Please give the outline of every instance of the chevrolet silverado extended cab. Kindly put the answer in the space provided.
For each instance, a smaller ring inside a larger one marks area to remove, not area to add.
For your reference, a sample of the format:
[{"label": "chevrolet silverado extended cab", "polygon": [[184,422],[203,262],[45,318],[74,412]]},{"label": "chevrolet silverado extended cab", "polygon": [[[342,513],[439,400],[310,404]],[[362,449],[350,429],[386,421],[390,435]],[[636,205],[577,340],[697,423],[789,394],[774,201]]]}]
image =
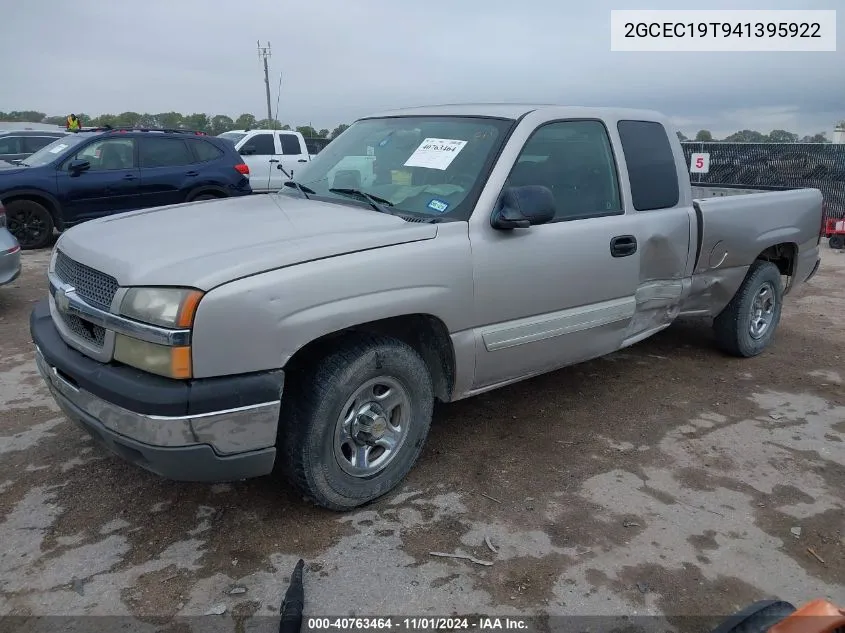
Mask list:
[{"label": "chevrolet silverado extended cab", "polygon": [[401,481],[420,454],[428,432],[435,400],[454,401],[562,367],[609,354],[661,331],[682,315],[711,316],[717,343],[729,354],[746,358],[762,352],[773,340],[786,292],[809,279],[818,268],[822,196],[812,189],[728,196],[725,191],[692,190],[681,146],[666,118],[654,112],[616,109],[506,105],[463,105],[402,110],[358,120],[275,194],[150,209],[94,220],[62,233],[49,262],[49,296],[34,308],[30,325],[40,372],[64,412],[117,455],[162,476],[177,480],[224,481],[266,475],[277,466],[304,495],[328,509],[350,509],[385,494]]}]

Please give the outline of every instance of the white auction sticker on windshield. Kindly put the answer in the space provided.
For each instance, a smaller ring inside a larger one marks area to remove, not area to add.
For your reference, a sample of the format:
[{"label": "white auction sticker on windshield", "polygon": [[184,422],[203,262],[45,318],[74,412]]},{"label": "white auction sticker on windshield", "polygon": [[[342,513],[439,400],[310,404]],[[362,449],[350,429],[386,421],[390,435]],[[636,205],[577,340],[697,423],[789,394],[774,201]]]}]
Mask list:
[{"label": "white auction sticker on windshield", "polygon": [[56,154],[62,151],[68,147],[68,145],[66,144],[61,144],[49,150],[50,152],[51,153]]},{"label": "white auction sticker on windshield", "polygon": [[451,139],[426,138],[403,165],[407,167],[421,167],[442,170],[447,169],[451,163],[465,146],[468,141]]}]

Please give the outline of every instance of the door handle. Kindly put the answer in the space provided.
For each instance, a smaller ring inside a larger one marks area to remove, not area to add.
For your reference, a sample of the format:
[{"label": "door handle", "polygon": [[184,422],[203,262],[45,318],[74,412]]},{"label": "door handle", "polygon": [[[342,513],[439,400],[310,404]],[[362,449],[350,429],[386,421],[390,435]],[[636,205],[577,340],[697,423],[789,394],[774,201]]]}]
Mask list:
[{"label": "door handle", "polygon": [[270,161],[268,162],[273,163],[277,163],[280,161],[277,159],[272,159],[272,158],[268,160]]},{"label": "door handle", "polygon": [[304,163],[309,162],[305,159],[300,159],[296,162],[300,163]]},{"label": "door handle", "polygon": [[123,180],[131,181],[136,179],[136,176],[132,174],[126,174],[125,176],[124,174]]},{"label": "door handle", "polygon": [[198,172],[196,171],[190,171],[186,173],[186,176],[193,177],[198,175]]},{"label": "door handle", "polygon": [[637,241],[635,237],[631,235],[625,235],[621,236],[617,236],[611,239],[610,248],[611,255],[616,258],[629,256],[633,254],[637,251]]}]

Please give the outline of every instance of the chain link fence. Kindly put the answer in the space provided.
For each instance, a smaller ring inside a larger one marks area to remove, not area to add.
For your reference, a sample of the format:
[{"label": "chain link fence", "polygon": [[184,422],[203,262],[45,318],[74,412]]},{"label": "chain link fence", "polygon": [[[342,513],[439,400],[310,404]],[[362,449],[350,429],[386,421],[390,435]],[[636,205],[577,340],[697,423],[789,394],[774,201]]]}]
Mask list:
[{"label": "chain link fence", "polygon": [[845,218],[845,144],[690,142],[682,142],[687,164],[691,165],[691,155],[695,153],[709,153],[709,171],[705,173],[690,173],[691,184],[727,185],[777,189],[816,188],[822,192],[827,208],[827,218]]}]

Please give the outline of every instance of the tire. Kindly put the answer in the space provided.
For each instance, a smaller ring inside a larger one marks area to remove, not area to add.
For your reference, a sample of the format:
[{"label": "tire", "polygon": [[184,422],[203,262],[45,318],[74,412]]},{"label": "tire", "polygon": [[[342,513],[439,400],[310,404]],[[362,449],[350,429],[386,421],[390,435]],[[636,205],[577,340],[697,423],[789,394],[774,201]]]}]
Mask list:
[{"label": "tire", "polygon": [[712,633],[767,633],[774,625],[796,611],[792,604],[782,601],[764,601],[750,606],[728,620]]},{"label": "tire", "polygon": [[845,248],[845,235],[837,235],[830,236],[829,241],[829,248],[839,250]]},{"label": "tire", "polygon": [[204,201],[208,200],[219,199],[219,196],[213,194],[205,193],[206,194],[201,194],[192,198],[190,202],[200,201]]},{"label": "tire", "polygon": [[[399,484],[411,469],[420,455],[430,427],[434,400],[432,382],[427,366],[414,349],[398,340],[381,336],[365,335],[344,341],[310,367],[292,377],[285,389],[291,396],[284,400],[279,433],[279,454],[288,478],[301,494],[314,503],[328,509],[340,511],[350,510],[381,497]],[[400,404],[394,408],[391,425],[391,409],[379,410],[376,403],[388,395]],[[398,447],[388,453],[384,445],[391,437]],[[353,451],[369,460],[356,462]]]},{"label": "tire", "polygon": [[51,241],[53,236],[54,224],[52,216],[46,207],[34,201],[28,200],[16,200],[5,205],[8,225],[8,229],[18,241],[22,250],[31,250],[45,248]]},{"label": "tire", "polygon": [[752,357],[761,353],[772,341],[781,316],[783,291],[780,271],[773,263],[757,259],[750,268],[742,284],[730,302],[714,320],[713,326],[717,343],[721,349],[732,355],[740,357]]}]

